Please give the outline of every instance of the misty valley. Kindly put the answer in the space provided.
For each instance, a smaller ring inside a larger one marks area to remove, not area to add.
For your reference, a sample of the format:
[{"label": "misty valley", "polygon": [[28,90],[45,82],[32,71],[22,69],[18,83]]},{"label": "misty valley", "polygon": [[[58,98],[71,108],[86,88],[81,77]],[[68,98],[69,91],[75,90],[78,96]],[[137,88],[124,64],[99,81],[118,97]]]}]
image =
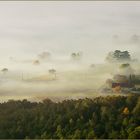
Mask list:
[{"label": "misty valley", "polygon": [[28,61],[18,60],[12,58],[8,59],[9,67],[2,67],[0,75],[0,95],[1,99],[0,108],[0,138],[9,139],[7,138],[16,139],[102,139],[106,138],[113,139],[135,139],[140,138],[140,82],[140,65],[139,60],[135,59],[131,56],[131,52],[119,50],[115,50],[107,53],[103,63],[98,64],[84,61],[86,57],[83,52],[71,53],[67,59],[60,59],[54,60],[50,52],[44,52],[38,55],[37,54],[37,59]]},{"label": "misty valley", "polygon": [[0,139],[79,139],[140,139],[140,27],[140,1],[1,1],[0,4]]},{"label": "misty valley", "polygon": [[85,56],[82,52],[74,53],[70,54],[66,60],[53,60],[53,56],[48,52],[44,52],[38,55],[36,60],[32,60],[23,62],[22,60],[18,61],[14,59],[9,58],[9,67],[4,67],[1,71],[0,75],[1,79],[0,83],[1,83],[0,89],[1,93],[1,101],[6,101],[9,99],[27,99],[31,101],[40,101],[45,98],[49,98],[56,101],[67,99],[75,99],[89,97],[94,97],[104,95],[113,94],[117,95],[120,94],[125,95],[130,93],[139,94],[140,77],[139,72],[139,61],[132,58],[130,52],[126,51],[115,50],[114,52],[109,52],[105,58],[105,62],[101,64],[88,63],[84,61]]}]

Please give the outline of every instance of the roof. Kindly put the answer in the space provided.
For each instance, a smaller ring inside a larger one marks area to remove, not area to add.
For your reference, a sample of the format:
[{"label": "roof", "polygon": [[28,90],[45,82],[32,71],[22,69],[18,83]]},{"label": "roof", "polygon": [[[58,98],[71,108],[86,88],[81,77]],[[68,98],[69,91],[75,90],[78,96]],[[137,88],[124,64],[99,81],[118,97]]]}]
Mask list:
[{"label": "roof", "polygon": [[134,85],[129,83],[112,83],[112,88],[114,88],[118,86],[123,87],[129,88],[134,87]]}]

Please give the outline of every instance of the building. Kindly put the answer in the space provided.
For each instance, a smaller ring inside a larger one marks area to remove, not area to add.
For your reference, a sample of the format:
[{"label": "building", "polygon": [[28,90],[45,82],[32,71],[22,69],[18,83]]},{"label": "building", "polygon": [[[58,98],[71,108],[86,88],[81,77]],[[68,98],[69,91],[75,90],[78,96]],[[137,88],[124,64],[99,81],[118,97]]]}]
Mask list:
[{"label": "building", "polygon": [[135,86],[132,79],[132,75],[128,76],[122,75],[116,75],[113,77],[112,88],[115,88],[119,86],[119,87],[124,88],[133,88]]},{"label": "building", "polygon": [[128,83],[117,83],[113,82],[112,84],[112,88],[118,87],[119,86],[123,88],[133,88],[134,86],[134,84]]}]

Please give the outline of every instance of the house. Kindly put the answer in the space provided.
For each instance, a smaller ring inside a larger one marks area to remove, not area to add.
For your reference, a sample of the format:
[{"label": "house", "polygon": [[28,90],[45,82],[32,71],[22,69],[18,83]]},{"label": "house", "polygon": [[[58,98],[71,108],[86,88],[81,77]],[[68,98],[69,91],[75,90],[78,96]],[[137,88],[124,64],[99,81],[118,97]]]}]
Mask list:
[{"label": "house", "polygon": [[112,88],[118,87],[118,86],[122,88],[133,88],[134,87],[134,83],[132,81],[132,76],[130,75],[131,76],[119,75],[115,75],[113,79],[112,86]]},{"label": "house", "polygon": [[112,84],[112,88],[118,87],[119,86],[123,88],[133,88],[134,86],[134,84],[128,83],[117,83],[113,82]]},{"label": "house", "polygon": [[105,86],[108,91],[106,92],[110,91],[113,91],[113,93],[127,93],[131,91],[135,88],[135,75],[122,75],[116,74],[118,75],[113,75],[115,76],[111,79],[107,79],[105,85]]}]

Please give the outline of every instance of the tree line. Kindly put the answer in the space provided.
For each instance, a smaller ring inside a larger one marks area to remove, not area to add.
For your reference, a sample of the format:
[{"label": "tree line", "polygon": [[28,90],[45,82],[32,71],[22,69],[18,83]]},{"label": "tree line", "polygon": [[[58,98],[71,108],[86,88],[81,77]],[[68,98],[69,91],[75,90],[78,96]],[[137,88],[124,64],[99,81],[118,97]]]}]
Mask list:
[{"label": "tree line", "polygon": [[140,95],[131,95],[129,96],[114,96],[98,97],[91,99],[88,98],[75,100],[65,100],[61,102],[54,102],[49,99],[46,99],[41,102],[31,102],[27,100],[18,101],[10,100],[8,102],[0,103],[0,138],[3,139],[64,139],[107,139],[105,138],[114,139],[112,138],[119,139],[128,139],[126,138],[133,139],[140,138]]}]

